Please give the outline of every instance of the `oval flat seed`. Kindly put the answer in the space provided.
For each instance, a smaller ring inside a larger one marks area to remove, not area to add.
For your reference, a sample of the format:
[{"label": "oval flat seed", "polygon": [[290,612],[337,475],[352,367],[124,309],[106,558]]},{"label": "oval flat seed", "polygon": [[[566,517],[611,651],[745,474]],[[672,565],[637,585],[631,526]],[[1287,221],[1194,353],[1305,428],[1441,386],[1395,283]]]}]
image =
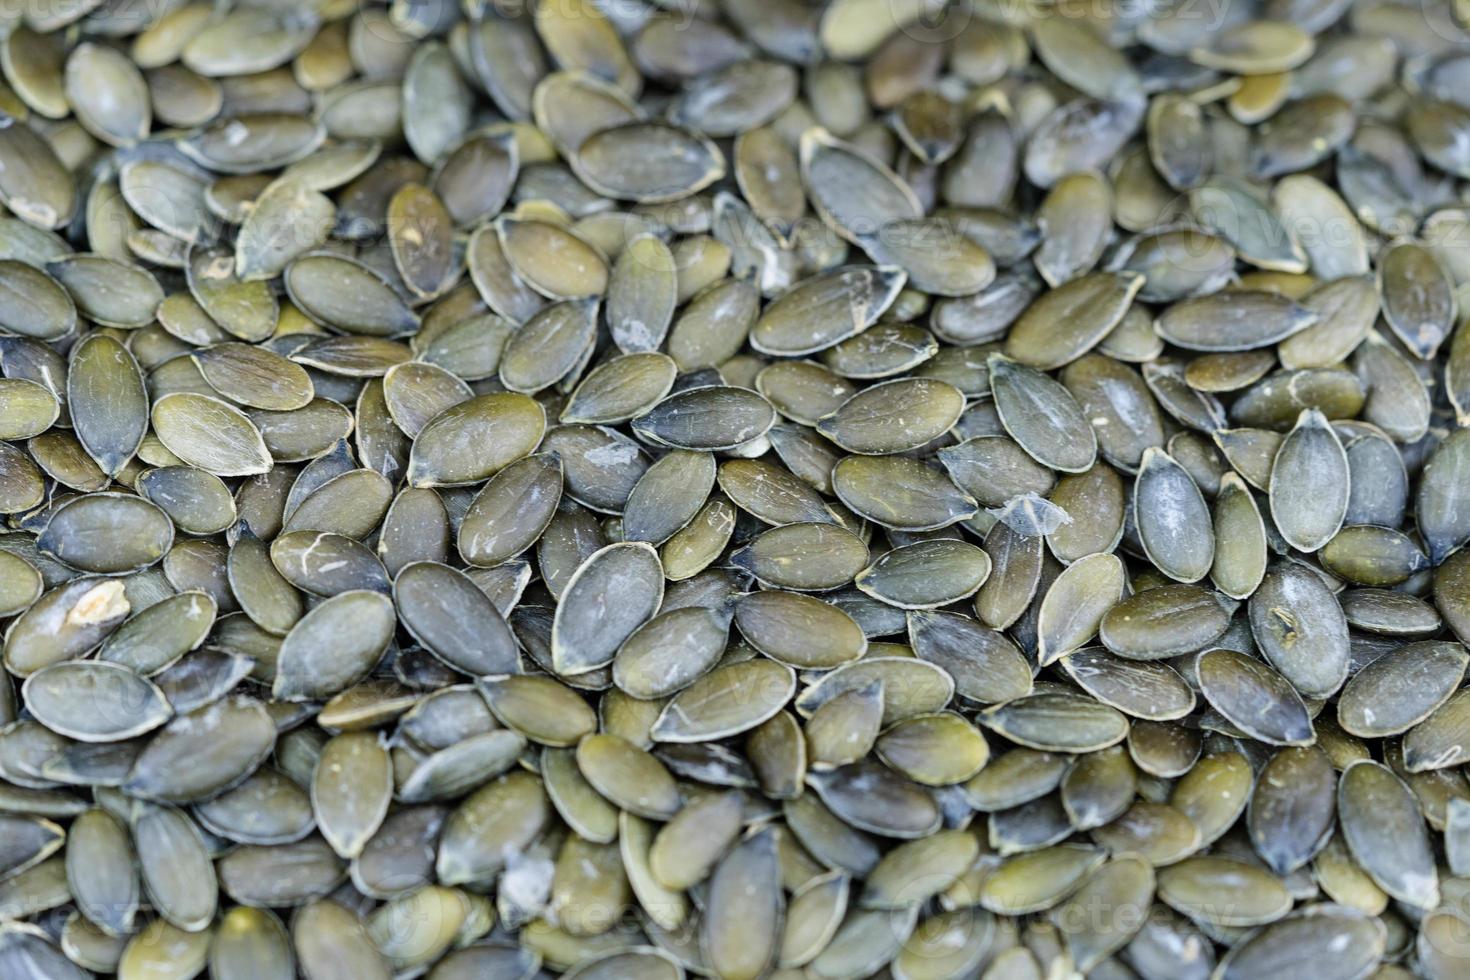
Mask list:
[{"label": "oval flat seed", "polygon": [[970,518],[977,512],[976,501],[936,469],[911,458],[900,456],[851,456],[841,459],[831,471],[832,487],[839,499],[858,515],[890,528],[906,531],[936,530]]},{"label": "oval flat seed", "polygon": [[861,233],[878,228],[894,220],[920,217],[921,210],[914,192],[895,174],[880,162],[820,128],[803,133],[800,146],[801,174],[814,208],[839,233],[853,240]]},{"label": "oval flat seed", "polygon": [[1403,743],[1404,763],[1410,773],[1436,769],[1454,764],[1463,753],[1460,742],[1466,720],[1466,710],[1470,706],[1457,694],[1408,732]]},{"label": "oval flat seed", "polygon": [[235,244],[234,275],[242,282],[271,279],[283,272],[297,258],[315,250],[326,242],[337,218],[337,209],[331,199],[302,180],[285,178],[271,184],[255,200],[241,225]]},{"label": "oval flat seed", "polygon": [[1284,885],[1269,873],[1245,863],[1222,857],[1204,856],[1189,859],[1158,871],[1158,895],[1163,902],[1180,911],[1213,925],[1226,926],[1247,926],[1264,924],[1280,918],[1290,911],[1292,900]]},{"label": "oval flat seed", "polygon": [[1202,694],[1210,704],[1236,726],[1257,739],[1274,745],[1306,745],[1313,740],[1311,720],[1301,699],[1286,679],[1252,657],[1228,649],[1215,649],[1202,654],[1196,662],[1196,672]]},{"label": "oval flat seed", "polygon": [[584,737],[576,749],[578,767],[598,792],[620,808],[649,819],[665,820],[674,815],[680,807],[680,795],[676,785],[665,767],[651,754],[616,735],[596,734]]},{"label": "oval flat seed", "polygon": [[[715,738],[723,738],[754,728],[775,715],[794,693],[796,684],[794,671],[782,664],[760,659],[726,665],[709,672],[675,695],[665,706],[650,730],[650,737],[659,742],[700,742]],[[732,697],[735,691],[741,691],[741,698]]]},{"label": "oval flat seed", "polygon": [[311,379],[303,368],[287,359],[266,349],[238,343],[226,343],[204,349],[193,356],[205,380],[223,396],[238,404],[255,408],[286,411],[303,407],[313,399],[314,391]]},{"label": "oval flat seed", "polygon": [[19,335],[45,341],[55,340],[70,333],[78,323],[76,306],[69,293],[54,279],[37,266],[8,258],[0,261],[0,326]]},{"label": "oval flat seed", "polygon": [[1302,910],[1276,922],[1245,939],[1222,959],[1219,967],[1221,977],[1236,980],[1249,976],[1286,976],[1303,955],[1324,971],[1352,975],[1372,969],[1382,955],[1387,942],[1386,931],[1376,919],[1344,907],[1322,906]]},{"label": "oval flat seed", "polygon": [[502,384],[511,391],[536,393],[574,372],[589,352],[595,337],[598,309],[597,299],[576,299],[551,304],[534,314],[507,342],[501,357],[499,375]]},{"label": "oval flat seed", "polygon": [[1324,546],[1340,528],[1347,508],[1350,479],[1347,457],[1335,432],[1320,412],[1308,410],[1304,413],[1282,443],[1272,467],[1270,486],[1271,513],[1277,528],[1288,543],[1303,551],[1315,551]]},{"label": "oval flat seed", "polygon": [[1449,332],[1457,311],[1456,297],[1448,276],[1434,254],[1422,245],[1411,241],[1399,241],[1385,249],[1379,261],[1379,290],[1383,305],[1384,318],[1401,341],[1419,358],[1433,358]]},{"label": "oval flat seed", "polygon": [[[197,247],[191,252],[186,270],[190,294],[205,315],[223,331],[247,342],[263,341],[274,331],[279,314],[279,303],[269,284],[263,281],[243,279],[236,274],[237,264],[234,254],[222,248]],[[168,312],[169,302],[166,298],[159,310],[160,315]]]},{"label": "oval flat seed", "polygon": [[550,816],[550,808],[540,781],[529,773],[513,771],[481,787],[459,804],[446,820],[438,846],[435,867],[440,883],[463,883],[496,875],[505,866],[511,849],[523,848],[536,838]]},{"label": "oval flat seed", "polygon": [[908,634],[915,656],[936,665],[953,678],[956,691],[969,700],[985,704],[1006,702],[1029,694],[1032,690],[1031,671],[1021,651],[1011,639],[998,631],[988,629],[965,616],[939,611],[916,611],[908,614]]},{"label": "oval flat seed", "polygon": [[636,434],[650,441],[673,448],[701,451],[730,450],[763,436],[775,422],[775,411],[767,401],[756,392],[732,386],[712,385],[684,389],[666,398],[648,412],[632,420],[631,427]]},{"label": "oval flat seed", "polygon": [[329,899],[309,903],[298,910],[292,920],[293,948],[301,968],[309,976],[323,980],[357,977],[367,980],[387,980],[391,973],[372,943],[363,925],[354,914]]},{"label": "oval flat seed", "polygon": [[218,906],[218,884],[211,858],[199,829],[184,812],[170,807],[145,805],[136,807],[130,826],[143,885],[154,907],[173,925],[192,932],[204,929],[212,921]]},{"label": "oval flat seed", "polygon": [[760,976],[774,960],[779,948],[784,901],[779,885],[780,870],[775,835],[769,830],[753,834],[734,848],[715,869],[711,878],[707,910],[701,924],[701,945],[705,959],[719,975],[746,980]]},{"label": "oval flat seed", "polygon": [[173,523],[161,509],[143,498],[127,494],[102,493],[79,497],[68,502],[54,512],[35,544],[39,550],[68,565],[87,572],[113,574],[140,570],[160,561],[174,543]]},{"label": "oval flat seed", "polygon": [[5,636],[4,659],[5,667],[17,676],[24,677],[48,665],[80,657],[108,636],[132,611],[123,583],[117,579],[81,577],[72,579],[48,591],[12,622]]},{"label": "oval flat seed", "polygon": [[1195,582],[1208,573],[1213,564],[1216,544],[1211,519],[1202,494],[1189,473],[1172,457],[1162,450],[1151,448],[1145,451],[1134,489],[1135,521],[1144,550],[1160,569],[1172,578],[1185,583]]},{"label": "oval flat seed", "polygon": [[398,296],[386,280],[367,266],[343,256],[319,252],[295,258],[286,268],[283,279],[288,295],[301,312],[317,322],[368,336],[388,337],[409,332],[418,326],[418,318]]},{"label": "oval flat seed", "polygon": [[[1195,706],[1195,694],[1174,669],[1163,663],[1144,662],[1116,657],[1099,648],[1084,648],[1069,655],[1060,662],[1068,676],[1094,697],[1132,717],[1155,721],[1172,720],[1188,714]],[[1139,730],[1136,722],[1130,729],[1130,738]]]},{"label": "oval flat seed", "polygon": [[729,557],[733,565],[748,572],[760,581],[774,587],[803,591],[823,591],[849,584],[869,559],[868,548],[857,535],[835,524],[817,522],[784,525],[765,532]]},{"label": "oval flat seed", "polygon": [[1172,306],[1156,320],[1156,328],[1162,338],[1170,343],[1187,349],[1214,352],[1251,350],[1279,343],[1315,323],[1318,317],[1310,310],[1279,294],[1242,290],[1185,300]]},{"label": "oval flat seed", "polygon": [[1428,834],[1411,791],[1390,769],[1376,762],[1362,761],[1350,766],[1343,772],[1338,787],[1338,813],[1343,835],[1352,854],[1361,868],[1388,894],[1414,907],[1431,908],[1438,903],[1440,888]]},{"label": "oval flat seed", "polygon": [[[556,610],[551,639],[553,660],[559,673],[581,674],[611,664],[621,643],[656,613],[664,594],[663,570],[655,550],[644,542],[611,544],[590,556],[568,581]],[[606,601],[615,593],[617,602]]]},{"label": "oval flat seed", "polygon": [[462,558],[471,565],[489,567],[500,565],[522,553],[539,539],[552,520],[561,501],[564,479],[560,460],[549,454],[537,454],[517,460],[491,478],[470,504],[461,519],[457,537],[457,547]]},{"label": "oval flat seed", "polygon": [[393,603],[383,594],[370,591],[349,591],[336,594],[312,609],[292,626],[281,644],[271,693],[279,699],[300,701],[325,698],[340,693],[367,676],[381,657],[392,639],[394,624]]},{"label": "oval flat seed", "polygon": [[1287,874],[1306,864],[1325,843],[1332,830],[1336,804],[1336,774],[1327,755],[1317,748],[1290,748],[1278,752],[1267,764],[1250,802],[1247,817],[1248,831],[1257,850],[1276,874]]},{"label": "oval flat seed", "polygon": [[987,878],[980,889],[979,904],[988,910],[1007,915],[1016,915],[1045,910],[1061,902],[1106,859],[1104,853],[1089,847],[1067,845],[1042,849],[1010,858]]},{"label": "oval flat seed", "polygon": [[[615,424],[645,413],[666,396],[675,382],[677,367],[671,358],[656,351],[630,353],[601,364],[586,375],[570,396],[559,420],[565,423]],[[607,316],[613,316],[611,294],[608,300]]]},{"label": "oval flat seed", "polygon": [[716,480],[716,463],[712,454],[675,449],[650,466],[634,487],[623,510],[622,526],[624,541],[645,541],[655,545],[660,545],[692,520],[706,500]]},{"label": "oval flat seed", "polygon": [[804,356],[823,350],[860,333],[877,321],[895,300],[906,281],[906,274],[892,266],[845,267],[802,282],[770,304],[751,329],[750,345],[759,352],[775,356]]},{"label": "oval flat seed", "polygon": [[953,785],[971,779],[989,760],[990,750],[982,734],[958,715],[946,712],[912,717],[896,724],[880,735],[875,745],[878,754],[888,765],[921,784],[935,786]]},{"label": "oval flat seed", "polygon": [[648,203],[677,200],[699,191],[723,177],[726,171],[724,157],[713,142],[693,132],[658,123],[631,122],[598,131],[582,142],[570,160],[579,177],[595,191],[609,197]]},{"label": "oval flat seed", "polygon": [[96,254],[75,254],[48,263],[45,271],[63,286],[71,296],[79,312],[102,325],[124,328],[137,328],[149,325],[164,297],[163,292],[156,278],[142,266]]},{"label": "oval flat seed", "polygon": [[311,786],[311,799],[319,831],[337,853],[344,858],[356,857],[381,824],[387,813],[393,793],[392,767],[387,750],[373,732],[346,732],[332,738],[323,746]]},{"label": "oval flat seed", "polygon": [[345,591],[365,589],[386,593],[390,590],[389,576],[383,565],[367,546],[345,535],[321,531],[291,531],[279,535],[270,545],[270,560],[283,577],[296,588],[321,596],[330,597]]},{"label": "oval flat seed", "polygon": [[502,723],[535,742],[556,747],[574,746],[582,737],[595,731],[596,719],[592,712],[575,692],[549,678],[527,675],[512,675],[502,679],[482,682],[480,689],[491,710]]},{"label": "oval flat seed", "polygon": [[867,639],[858,625],[841,609],[815,597],[775,590],[744,595],[735,605],[734,623],[748,643],[768,656],[795,667],[820,669],[835,667],[860,658],[867,649]]},{"label": "oval flat seed", "polygon": [[158,506],[170,517],[177,529],[189,534],[204,535],[219,533],[235,523],[238,515],[235,502],[227,486],[218,477],[197,468],[182,465],[161,467],[146,471],[137,478],[136,489],[141,496]]},{"label": "oval flat seed", "polygon": [[399,619],[407,630],[437,658],[453,669],[475,676],[514,674],[518,664],[518,649],[514,635],[493,602],[463,573],[439,562],[419,560],[402,568],[394,580],[393,597]]},{"label": "oval flat seed", "polygon": [[137,450],[148,428],[148,397],[139,365],[122,344],[110,337],[90,336],[73,348],[66,377],[67,401],[75,433],[89,455],[107,475],[116,475]]},{"label": "oval flat seed", "polygon": [[992,565],[989,554],[977,547],[955,539],[918,542],[888,551],[855,576],[855,585],[865,593],[888,604],[905,609],[933,608],[967,598],[975,593],[990,575]]},{"label": "oval flat seed", "polygon": [[1402,733],[1422,721],[1447,700],[1459,686],[1470,658],[1460,646],[1447,642],[1426,641],[1408,644],[1377,659],[1354,674],[1342,690],[1337,707],[1337,719],[1345,731],[1360,737],[1381,737]]},{"label": "oval flat seed", "polygon": [[219,701],[192,713],[174,718],[151,739],[133,765],[123,788],[134,795],[163,802],[190,802],[214,796],[240,782],[261,763],[274,746],[275,728],[266,709],[259,702],[236,696]]},{"label": "oval flat seed", "polygon": [[1079,560],[1063,570],[1042,599],[1037,616],[1037,657],[1043,666],[1054,662],[1079,649],[1095,636],[1099,626],[1124,593],[1126,575],[1122,562],[1111,554],[1095,554]]},{"label": "oval flat seed", "polygon": [[121,741],[157,728],[168,720],[172,712],[162,692],[153,684],[129,668],[118,664],[102,662],[72,661],[51,665],[29,676],[22,687],[22,695],[27,708],[36,719],[51,730],[67,737],[89,742]]},{"label": "oval flat seed", "polygon": [[108,935],[121,936],[130,933],[140,905],[141,885],[134,866],[135,854],[125,826],[114,816],[101,809],[92,809],[78,816],[71,824],[66,855],[67,880],[79,910],[95,925]]},{"label": "oval flat seed", "polygon": [[49,144],[21,120],[11,117],[11,122],[0,130],[0,159],[5,165],[0,177],[0,199],[19,217],[43,229],[58,229],[71,221],[77,206],[77,185]]},{"label": "oval flat seed", "polygon": [[550,299],[571,299],[601,295],[607,291],[609,276],[607,261],[595,247],[566,228],[542,220],[519,220],[502,216],[495,225],[501,248],[516,274],[529,286]]},{"label": "oval flat seed", "polygon": [[1221,486],[1214,505],[1213,526],[1216,547],[1210,574],[1212,582],[1222,593],[1234,599],[1247,599],[1260,584],[1266,572],[1268,555],[1268,544],[1266,530],[1254,497],[1237,474],[1228,472],[1221,480]]},{"label": "oval flat seed", "polygon": [[1058,284],[1031,303],[1015,322],[1006,338],[1005,354],[1018,362],[1040,370],[1054,370],[1074,361],[1100,343],[1121,321],[1145,279],[1134,272],[1103,273],[1098,272]]},{"label": "oval flat seed", "polygon": [[1100,637],[1104,645],[1121,657],[1138,660],[1160,659],[1200,650],[1221,636],[1230,624],[1230,616],[1208,590],[1193,585],[1167,584],[1137,593],[1116,604],[1102,619]]},{"label": "oval flat seed", "polygon": [[1267,574],[1261,586],[1250,599],[1248,609],[1253,636],[1268,660],[1306,697],[1323,697],[1335,691],[1346,678],[1349,652],[1347,623],[1338,601],[1315,574],[1300,567],[1284,566]]},{"label": "oval flat seed", "polygon": [[663,612],[634,632],[621,646],[612,665],[614,682],[618,688],[635,697],[650,699],[667,696],[688,685],[714,666],[725,650],[728,633],[728,622],[724,616],[714,611],[695,606]]},{"label": "oval flat seed", "polygon": [[1043,374],[1000,355],[991,355],[988,364],[992,392],[1001,420],[1007,431],[1028,453],[1045,466],[1065,472],[1080,472],[1090,468],[1096,456],[1097,442],[1092,430],[1072,395],[1062,386]]},{"label": "oval flat seed", "polygon": [[938,805],[930,791],[872,762],[864,762],[821,773],[809,774],[808,783],[833,813],[856,828],[882,836],[903,839],[915,839],[928,836],[940,827],[941,817]]},{"label": "oval flat seed", "polygon": [[4,550],[0,555],[0,615],[14,616],[22,612],[36,601],[44,591],[45,581],[41,572],[23,557]]},{"label": "oval flat seed", "polygon": [[1426,460],[1416,496],[1416,523],[1428,547],[1430,560],[1436,564],[1470,538],[1470,522],[1464,518],[1465,512],[1460,502],[1466,484],[1462,473],[1470,473],[1470,437],[1455,430],[1446,437]]},{"label": "oval flat seed", "polygon": [[[512,393],[482,395],[446,408],[426,424],[414,441],[408,464],[408,481],[415,487],[457,486],[475,483],[493,476],[514,461],[535,451],[545,431],[545,410],[528,396]],[[466,445],[475,448],[467,453],[462,450]]]},{"label": "oval flat seed", "polygon": [[229,404],[207,395],[187,392],[166,394],[152,405],[151,419],[155,433],[168,449],[182,461],[217,476],[244,476],[266,472],[271,466],[271,458],[258,428],[247,416]]},{"label": "oval flat seed", "polygon": [[1043,751],[1066,752],[1098,751],[1122,740],[1127,734],[1128,724],[1125,717],[1114,709],[1078,695],[1058,692],[1034,693],[988,709],[978,717],[982,724],[1018,744]]}]

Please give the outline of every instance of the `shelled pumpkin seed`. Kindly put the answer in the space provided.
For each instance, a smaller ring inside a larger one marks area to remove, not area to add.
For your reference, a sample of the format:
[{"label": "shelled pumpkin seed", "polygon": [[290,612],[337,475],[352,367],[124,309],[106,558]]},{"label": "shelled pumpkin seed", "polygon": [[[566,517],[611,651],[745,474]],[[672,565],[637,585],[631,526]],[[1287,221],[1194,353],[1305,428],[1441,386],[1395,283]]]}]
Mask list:
[{"label": "shelled pumpkin seed", "polygon": [[804,980],[1072,977],[1103,979],[1470,976],[1470,309],[1469,18],[1449,1],[1357,0],[1111,10],[924,0],[146,3],[21,3],[0,28],[0,978],[500,978]]}]

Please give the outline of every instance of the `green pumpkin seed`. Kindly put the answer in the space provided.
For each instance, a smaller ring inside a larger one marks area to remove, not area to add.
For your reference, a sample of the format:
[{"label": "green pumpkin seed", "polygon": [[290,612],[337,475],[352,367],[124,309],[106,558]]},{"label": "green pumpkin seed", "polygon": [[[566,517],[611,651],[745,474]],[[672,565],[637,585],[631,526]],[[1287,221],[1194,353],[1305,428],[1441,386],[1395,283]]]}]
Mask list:
[{"label": "green pumpkin seed", "polygon": [[1346,677],[1348,649],[1346,620],[1336,599],[1313,573],[1299,567],[1283,567],[1270,573],[1249,601],[1249,611],[1252,633],[1267,658],[1305,697],[1320,697],[1335,691]]},{"label": "green pumpkin seed", "polygon": [[475,676],[500,675],[516,672],[518,660],[516,641],[504,619],[490,599],[465,574],[439,562],[422,561],[409,564],[400,570],[393,584],[393,599],[402,625],[434,656],[453,669]]},{"label": "green pumpkin seed", "polygon": [[750,344],[758,352],[774,356],[803,356],[821,351],[859,333],[876,322],[895,300],[906,279],[902,271],[890,266],[879,266],[875,268],[847,267],[801,283],[768,306],[751,330]]},{"label": "green pumpkin seed", "polygon": [[396,294],[386,280],[366,266],[345,257],[320,252],[297,257],[286,267],[283,280],[292,302],[311,319],[329,326],[371,336],[385,337],[410,332],[418,326],[418,318]]},{"label": "green pumpkin seed", "polygon": [[1305,411],[1279,449],[1271,470],[1270,498],[1273,521],[1289,543],[1303,551],[1315,551],[1327,543],[1340,527],[1346,510],[1349,491],[1349,473],[1346,455],[1335,433],[1320,412]]},{"label": "green pumpkin seed", "polygon": [[[704,675],[678,693],[664,707],[649,733],[658,742],[699,742],[714,738],[723,738],[754,728],[772,717],[795,692],[795,674],[789,667],[771,661],[756,659],[726,665]],[[742,691],[742,698],[731,698],[732,691]]]},{"label": "green pumpkin seed", "polygon": [[273,747],[276,729],[263,705],[243,697],[231,697],[172,720],[151,740],[133,764],[124,788],[134,795],[163,802],[190,802],[216,795],[241,781],[260,764]]},{"label": "green pumpkin seed", "polygon": [[[665,397],[673,386],[677,370],[671,358],[655,352],[638,352],[615,358],[593,369],[571,394],[559,420],[566,423],[614,424],[627,421],[646,412]],[[613,316],[611,294],[608,301],[608,317]]]},{"label": "green pumpkin seed", "polygon": [[146,679],[125,666],[113,663],[74,661],[51,665],[29,676],[23,686],[22,695],[33,716],[51,730],[70,738],[91,742],[120,741],[154,729],[166,722],[172,713],[161,691]]},{"label": "green pumpkin seed", "polygon": [[1095,459],[1097,443],[1090,426],[1067,390],[1044,375],[1000,355],[991,355],[988,365],[995,404],[1007,432],[1034,458],[1042,465],[1065,472],[1080,472],[1089,468]]},{"label": "green pumpkin seed", "polygon": [[1042,666],[1053,663],[1085,645],[1097,632],[1099,627],[1117,606],[1125,585],[1125,572],[1121,561],[1110,554],[1095,554],[1079,560],[1061,572],[1042,599],[1037,616],[1037,655]]},{"label": "green pumpkin seed", "polygon": [[1125,717],[1114,709],[1077,695],[1058,692],[1044,692],[1029,695],[988,709],[978,717],[982,724],[1018,744],[1043,751],[1078,752],[1097,751],[1120,741],[1126,736],[1128,725]]},{"label": "green pumpkin seed", "polygon": [[53,512],[35,545],[39,550],[74,568],[93,573],[114,574],[139,570],[158,562],[172,546],[174,538],[173,524],[161,509],[143,498],[127,494],[104,493],[79,497],[67,502]]},{"label": "green pumpkin seed", "polygon": [[1134,508],[1139,537],[1146,553],[1170,577],[1185,583],[1195,582],[1208,573],[1213,564],[1216,544],[1211,520],[1202,495],[1191,476],[1173,457],[1159,449],[1151,448],[1145,451],[1134,489]]},{"label": "green pumpkin seed", "polygon": [[93,336],[84,340],[73,350],[66,377],[67,401],[75,433],[89,455],[107,475],[116,475],[138,449],[148,426],[148,398],[139,366],[122,344],[109,337]]},{"label": "green pumpkin seed", "polygon": [[[482,395],[446,408],[426,424],[414,441],[408,465],[408,480],[415,487],[458,486],[475,483],[493,476],[511,463],[535,450],[545,430],[545,411],[527,396],[512,393]],[[477,453],[463,453],[457,448],[468,443],[481,447]]]},{"label": "green pumpkin seed", "polygon": [[1300,698],[1286,679],[1255,659],[1232,650],[1216,649],[1202,654],[1195,663],[1201,692],[1208,702],[1233,724],[1257,739],[1275,745],[1309,745],[1313,738],[1310,716]]},{"label": "green pumpkin seed", "polygon": [[666,398],[648,412],[634,419],[631,424],[633,431],[646,440],[673,448],[700,451],[730,450],[763,436],[775,422],[775,411],[768,402],[754,391],[731,386],[711,385],[685,389]]},{"label": "green pumpkin seed", "polygon": [[1175,909],[1214,925],[1227,926],[1259,925],[1279,919],[1291,909],[1292,900],[1284,886],[1274,876],[1251,865],[1221,857],[1205,856],[1191,858],[1158,872],[1158,895],[1161,900]]},{"label": "green pumpkin seed", "polygon": [[245,414],[217,398],[189,392],[175,392],[158,399],[152,407],[151,419],[155,432],[170,452],[186,463],[217,476],[242,476],[266,472],[271,467],[271,460],[259,430]]},{"label": "green pumpkin seed", "polygon": [[957,692],[967,699],[984,704],[1006,702],[1032,693],[1031,671],[1021,651],[1011,639],[998,631],[988,629],[965,616],[939,611],[916,611],[908,614],[908,635],[915,654],[919,659],[936,665],[952,678]]},{"label": "green pumpkin seed", "polygon": [[61,284],[42,270],[41,266],[60,260],[65,254],[53,254],[36,265],[8,258],[0,262],[0,326],[19,335],[49,341],[65,336],[75,329],[77,312],[75,303]]},{"label": "green pumpkin seed", "polygon": [[1455,320],[1457,308],[1456,299],[1449,278],[1431,251],[1416,242],[1401,241],[1385,249],[1379,265],[1379,289],[1385,319],[1401,341],[1420,358],[1433,358]]},{"label": "green pumpkin seed", "polygon": [[1344,838],[1359,866],[1388,894],[1415,907],[1433,907],[1439,899],[1439,884],[1427,834],[1412,795],[1407,786],[1388,768],[1372,761],[1362,761],[1348,767],[1343,773],[1338,786],[1338,812]]},{"label": "green pumpkin seed", "polygon": [[891,550],[854,577],[856,586],[870,596],[903,609],[933,608],[967,598],[975,593],[990,575],[991,559],[981,548],[956,540],[936,540],[916,543]]},{"label": "green pumpkin seed", "polygon": [[1099,273],[1085,275],[1059,284],[1033,301],[1014,323],[1006,339],[1005,354],[1017,362],[1041,370],[1054,370],[1074,361],[1092,349],[1117,327],[1144,282],[1143,277],[1133,272]]},{"label": "green pumpkin seed", "polygon": [[1387,654],[1364,667],[1351,677],[1342,691],[1338,704],[1338,719],[1344,730],[1359,737],[1379,737],[1402,733],[1425,719],[1449,698],[1458,687],[1468,661],[1463,650],[1454,644],[1426,641],[1408,644]]},{"label": "green pumpkin seed", "polygon": [[272,691],[281,700],[304,700],[327,697],[339,693],[367,676],[391,640],[394,621],[392,603],[380,592],[352,591],[337,594],[311,610],[297,621],[283,641],[278,657]]},{"label": "green pumpkin seed", "polygon": [[1119,656],[1137,660],[1160,659],[1200,650],[1221,636],[1228,627],[1230,620],[1228,613],[1208,590],[1195,586],[1180,584],[1167,584],[1138,593],[1114,605],[1102,619],[1100,634],[1103,644]]}]

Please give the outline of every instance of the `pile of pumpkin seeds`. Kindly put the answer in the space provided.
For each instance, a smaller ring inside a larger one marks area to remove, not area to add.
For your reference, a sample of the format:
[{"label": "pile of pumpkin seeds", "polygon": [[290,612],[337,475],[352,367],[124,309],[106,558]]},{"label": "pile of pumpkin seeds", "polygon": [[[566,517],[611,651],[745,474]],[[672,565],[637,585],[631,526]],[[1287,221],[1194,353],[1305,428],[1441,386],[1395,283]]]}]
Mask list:
[{"label": "pile of pumpkin seeds", "polygon": [[799,980],[1299,980],[1470,976],[1470,352],[1470,7],[1434,0],[1287,0],[1162,4],[912,0],[224,0],[28,0],[0,10],[0,625],[0,979],[477,980]]}]

